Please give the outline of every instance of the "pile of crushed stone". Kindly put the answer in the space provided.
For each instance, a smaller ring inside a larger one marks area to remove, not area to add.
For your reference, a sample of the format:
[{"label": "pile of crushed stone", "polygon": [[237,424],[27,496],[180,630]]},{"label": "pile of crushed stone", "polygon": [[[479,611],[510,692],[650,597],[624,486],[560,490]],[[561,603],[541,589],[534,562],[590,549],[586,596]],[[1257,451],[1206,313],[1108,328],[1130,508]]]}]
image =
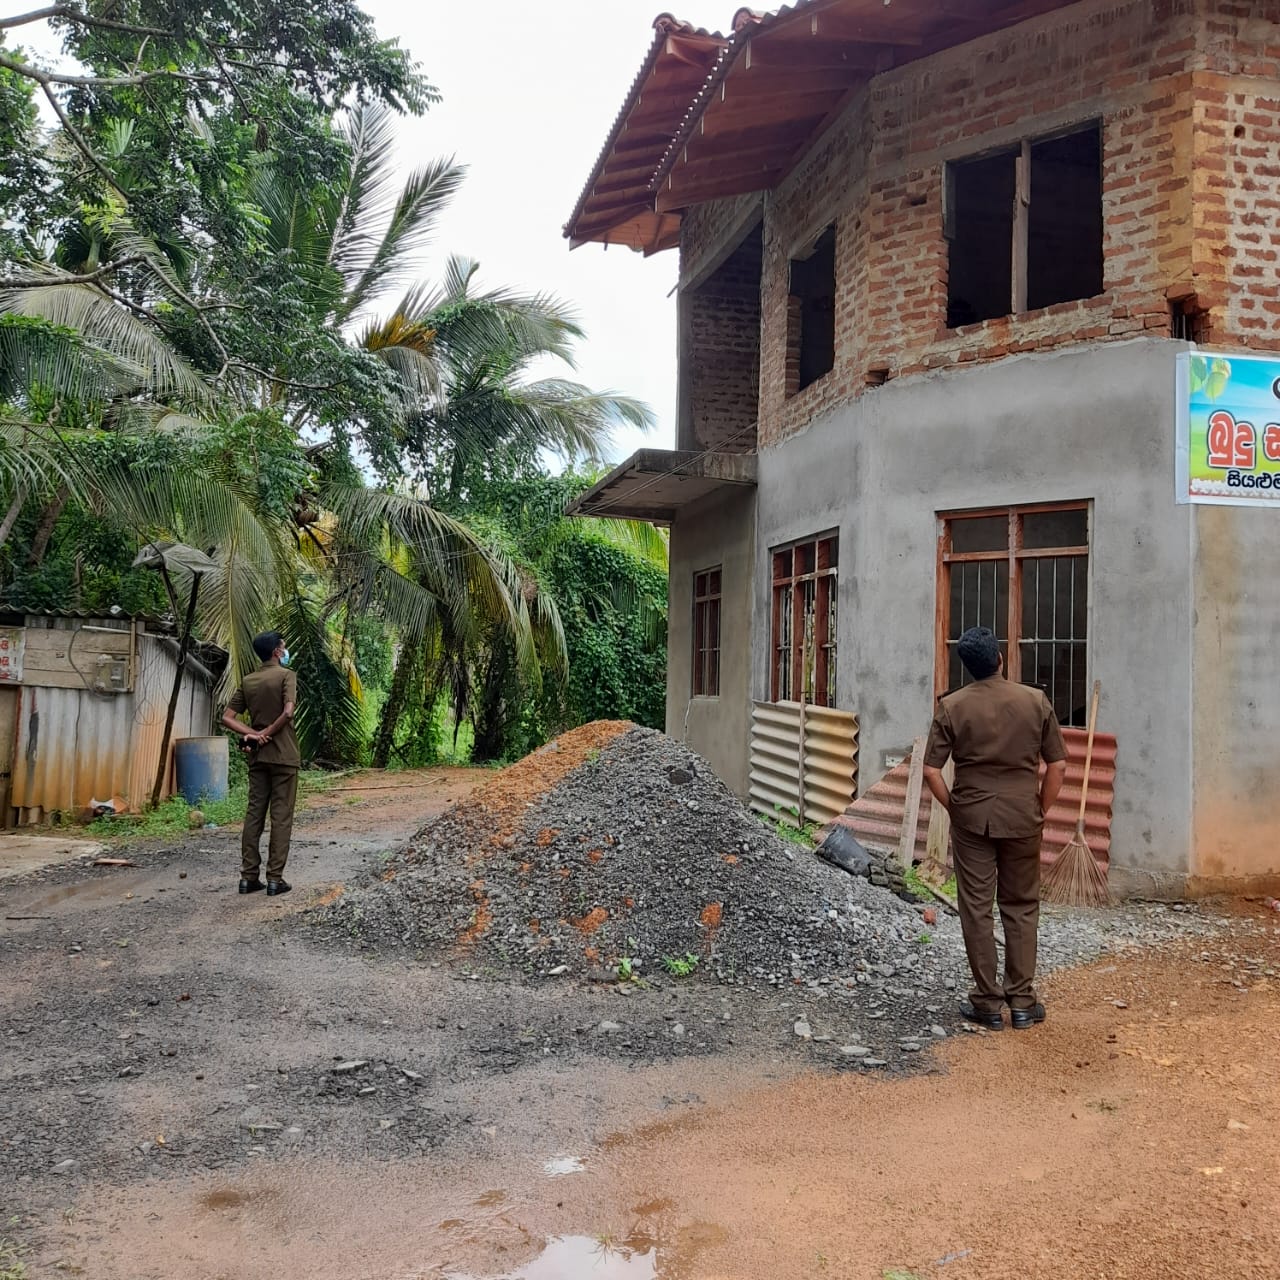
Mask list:
[{"label": "pile of crushed stone", "polygon": [[534,977],[567,974],[605,979],[676,972],[747,985],[809,983],[853,986],[897,976],[913,987],[932,987],[955,969],[956,945],[930,946],[939,928],[959,936],[953,920],[928,929],[917,910],[883,889],[830,866],[778,835],[742,805],[698,754],[660,732],[618,722],[599,722],[568,733],[496,776],[484,788],[423,828],[377,877],[324,910],[324,916],[363,948],[459,960],[471,970],[498,969]]}]

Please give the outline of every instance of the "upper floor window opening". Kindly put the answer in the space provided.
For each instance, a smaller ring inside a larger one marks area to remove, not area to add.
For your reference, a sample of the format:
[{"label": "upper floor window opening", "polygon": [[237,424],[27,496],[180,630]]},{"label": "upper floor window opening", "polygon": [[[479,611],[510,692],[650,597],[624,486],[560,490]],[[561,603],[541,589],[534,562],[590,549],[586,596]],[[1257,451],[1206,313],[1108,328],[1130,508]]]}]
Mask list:
[{"label": "upper floor window opening", "polygon": [[1098,295],[1103,289],[1102,150],[1100,125],[1096,122],[1081,130],[1036,140],[1025,140],[1015,148],[947,164],[945,179],[945,232],[949,247],[947,327],[954,327]]},{"label": "upper floor window opening", "polygon": [[829,372],[834,367],[836,271],[835,230],[834,224],[823,231],[808,256],[790,261],[787,368],[787,394],[792,395],[812,384]]}]

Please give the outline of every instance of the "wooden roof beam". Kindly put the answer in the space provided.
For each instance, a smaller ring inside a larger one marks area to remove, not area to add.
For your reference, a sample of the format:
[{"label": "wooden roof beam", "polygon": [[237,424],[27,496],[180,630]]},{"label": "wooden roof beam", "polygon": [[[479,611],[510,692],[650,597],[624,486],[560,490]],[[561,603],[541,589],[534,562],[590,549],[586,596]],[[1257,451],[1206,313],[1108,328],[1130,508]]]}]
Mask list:
[{"label": "wooden roof beam", "polygon": [[713,106],[716,101],[730,102],[742,95],[749,95],[754,101],[769,95],[783,97],[797,93],[838,92],[845,90],[856,77],[856,69],[844,67],[832,70],[810,70],[802,67],[790,68],[784,66],[758,67],[754,70],[744,70],[740,63],[726,78],[709,106]]},{"label": "wooden roof beam", "polygon": [[709,180],[696,188],[682,189],[674,191],[665,188],[656,196],[656,207],[659,212],[669,212],[687,208],[692,205],[722,198],[734,197],[768,189],[776,185],[782,174],[780,167],[747,175],[729,175],[713,181]]},{"label": "wooden roof beam", "polygon": [[748,70],[773,68],[802,69],[809,71],[848,71],[859,73],[878,70],[878,54],[864,44],[846,41],[771,41],[763,40],[749,42],[742,56],[744,67]]},{"label": "wooden roof beam", "polygon": [[807,28],[809,36],[836,40],[851,41],[867,45],[920,46],[925,40],[918,30],[903,26],[896,22],[874,22],[829,10],[811,14],[807,23],[799,22],[790,24],[777,33],[774,38],[783,38],[783,31],[789,39],[803,39],[801,33]]}]

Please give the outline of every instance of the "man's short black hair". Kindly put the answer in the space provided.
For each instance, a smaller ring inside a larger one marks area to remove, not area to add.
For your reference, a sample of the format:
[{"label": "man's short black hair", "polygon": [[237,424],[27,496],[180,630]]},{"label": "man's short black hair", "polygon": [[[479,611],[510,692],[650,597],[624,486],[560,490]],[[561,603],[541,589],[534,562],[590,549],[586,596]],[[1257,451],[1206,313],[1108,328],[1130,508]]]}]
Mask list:
[{"label": "man's short black hair", "polygon": [[960,637],[957,644],[957,653],[964,666],[976,680],[986,679],[997,671],[1001,654],[998,639],[990,629],[985,627],[976,627],[966,630]]},{"label": "man's short black hair", "polygon": [[264,663],[271,659],[275,651],[282,644],[282,635],[277,631],[269,631],[257,635],[252,642],[252,646],[257,657]]}]

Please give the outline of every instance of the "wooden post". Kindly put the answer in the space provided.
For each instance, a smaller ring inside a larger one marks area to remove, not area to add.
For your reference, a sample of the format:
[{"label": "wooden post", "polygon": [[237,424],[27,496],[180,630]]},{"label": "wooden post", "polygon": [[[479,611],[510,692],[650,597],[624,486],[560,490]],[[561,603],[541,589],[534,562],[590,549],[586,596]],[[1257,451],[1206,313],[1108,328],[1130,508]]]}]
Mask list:
[{"label": "wooden post", "polygon": [[1031,152],[1030,141],[1024,141],[1016,160],[1016,189],[1014,201],[1014,220],[1012,254],[1012,276],[1013,286],[1012,309],[1015,315],[1027,311],[1028,289],[1028,252],[1031,191]]},{"label": "wooden post", "polygon": [[916,834],[920,804],[924,761],[925,737],[917,737],[912,743],[906,800],[898,853],[899,860],[904,869],[909,869],[913,863]]},{"label": "wooden post", "polygon": [[[189,642],[193,626],[201,574],[197,572],[192,575],[191,593],[185,619],[179,641],[179,652],[176,659],[176,669],[163,731],[156,776],[151,797],[151,809],[158,806],[166,772],[169,746],[186,663]],[[162,569],[167,586],[169,582],[167,571]]]},{"label": "wooden post", "polygon": [[[932,803],[925,861],[921,869],[922,877],[926,879],[936,878],[939,885],[946,881],[949,866],[950,818],[946,810],[934,799]],[[943,777],[950,789],[954,778],[954,764],[949,759],[943,770]]]}]

